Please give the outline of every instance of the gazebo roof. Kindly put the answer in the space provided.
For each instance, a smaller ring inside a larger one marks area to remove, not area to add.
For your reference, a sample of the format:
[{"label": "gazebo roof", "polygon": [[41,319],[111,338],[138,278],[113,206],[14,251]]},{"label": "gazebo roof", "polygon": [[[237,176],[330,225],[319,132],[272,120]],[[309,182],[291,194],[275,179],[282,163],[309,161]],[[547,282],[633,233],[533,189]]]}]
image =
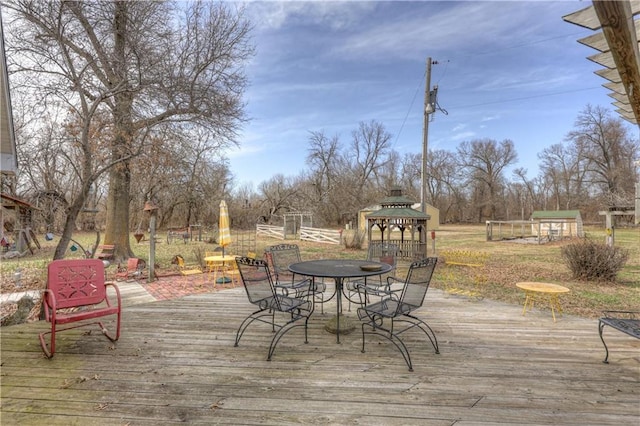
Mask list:
[{"label": "gazebo roof", "polygon": [[402,195],[402,189],[395,187],[390,190],[390,195],[384,199],[380,203],[382,207],[378,210],[366,215],[367,219],[405,219],[418,220],[422,219],[426,220],[430,219],[430,215],[414,209],[410,207],[414,204],[414,201]]},{"label": "gazebo roof", "polygon": [[367,219],[382,219],[386,218],[393,219],[403,218],[410,219],[423,219],[428,220],[431,216],[420,211],[413,209],[409,207],[404,208],[394,207],[384,207],[380,209],[367,215],[366,214]]}]

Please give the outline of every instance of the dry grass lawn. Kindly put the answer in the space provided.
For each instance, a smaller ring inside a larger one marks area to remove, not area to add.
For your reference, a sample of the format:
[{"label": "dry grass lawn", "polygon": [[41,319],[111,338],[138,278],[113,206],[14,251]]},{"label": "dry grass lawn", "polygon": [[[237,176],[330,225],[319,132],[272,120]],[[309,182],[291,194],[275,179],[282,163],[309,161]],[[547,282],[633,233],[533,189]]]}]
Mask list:
[{"label": "dry grass lawn", "polygon": [[[572,279],[570,272],[563,262],[560,253],[563,245],[570,244],[570,240],[540,244],[523,244],[511,241],[486,241],[484,225],[442,225],[436,235],[435,254],[440,255],[448,250],[454,250],[489,254],[484,267],[472,267],[447,265],[442,258],[434,275],[433,286],[457,293],[472,300],[483,298],[521,304],[524,296],[514,283],[521,281],[542,281],[560,284],[570,288],[571,293],[561,297],[564,312],[586,317],[598,317],[603,310],[640,310],[640,228],[616,229],[616,245],[629,250],[629,260],[615,283],[609,282],[583,282]],[[43,247],[33,255],[3,260],[0,266],[1,275],[0,288],[2,293],[44,288],[46,277],[46,266],[52,257],[57,239],[47,242],[42,238],[40,242]],[[175,266],[170,264],[170,259],[176,254],[181,254],[189,265],[198,265],[206,252],[217,248],[216,244],[200,241],[167,243],[162,237],[157,245],[156,260],[160,267],[160,275],[176,272]],[[288,241],[299,245],[304,259],[331,258],[366,258],[366,249],[347,249],[341,246],[293,240]],[[250,239],[251,248],[242,242],[229,249],[236,255],[250,249],[260,255],[268,245],[277,244],[284,241],[268,238]],[[148,259],[149,245],[147,240],[137,244],[132,235],[130,244],[136,256]],[[75,239],[88,248],[95,240],[95,233],[73,235]],[[585,229],[589,237],[604,242],[605,234],[604,229],[594,227]],[[16,288],[13,278],[16,269],[22,269],[23,280],[20,288]],[[74,252],[68,251],[69,257],[80,257],[80,250]],[[402,274],[408,263],[402,262],[397,273]],[[112,266],[108,269],[112,275],[116,267]],[[3,316],[11,309],[3,308]],[[431,244],[428,255],[433,256]]]}]

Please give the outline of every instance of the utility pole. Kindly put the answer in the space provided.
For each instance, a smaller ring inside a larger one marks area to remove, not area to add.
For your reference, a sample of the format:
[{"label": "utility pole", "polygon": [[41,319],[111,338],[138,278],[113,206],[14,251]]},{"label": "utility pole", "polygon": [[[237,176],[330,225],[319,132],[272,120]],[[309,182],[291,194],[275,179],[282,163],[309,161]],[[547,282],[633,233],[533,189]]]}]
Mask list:
[{"label": "utility pole", "polygon": [[426,208],[427,196],[427,165],[428,143],[428,137],[429,115],[433,112],[432,109],[430,99],[430,88],[431,70],[432,62],[431,57],[428,57],[426,64],[426,75],[425,96],[423,114],[423,136],[422,157],[421,180],[421,212],[426,214],[427,210]]}]

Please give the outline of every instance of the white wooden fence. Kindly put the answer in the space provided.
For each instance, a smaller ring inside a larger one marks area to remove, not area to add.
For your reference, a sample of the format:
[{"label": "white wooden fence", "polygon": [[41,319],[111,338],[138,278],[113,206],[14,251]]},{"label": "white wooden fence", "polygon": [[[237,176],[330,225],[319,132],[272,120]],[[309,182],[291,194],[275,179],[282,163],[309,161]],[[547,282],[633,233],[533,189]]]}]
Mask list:
[{"label": "white wooden fence", "polygon": [[[300,234],[299,239],[309,241],[332,244],[341,244],[342,231],[340,230],[315,228],[302,226],[304,227],[300,227]],[[262,236],[274,238],[282,240],[286,239],[285,236],[285,228],[282,226],[278,226],[259,224],[256,227],[256,236]]]},{"label": "white wooden fence", "polygon": [[283,240],[285,239],[284,226],[275,226],[271,225],[257,224],[256,227],[256,236],[263,236],[275,238]]},{"label": "white wooden fence", "polygon": [[342,231],[338,230],[306,227],[300,227],[300,240],[315,241],[315,242],[335,244],[341,244],[341,239]]}]

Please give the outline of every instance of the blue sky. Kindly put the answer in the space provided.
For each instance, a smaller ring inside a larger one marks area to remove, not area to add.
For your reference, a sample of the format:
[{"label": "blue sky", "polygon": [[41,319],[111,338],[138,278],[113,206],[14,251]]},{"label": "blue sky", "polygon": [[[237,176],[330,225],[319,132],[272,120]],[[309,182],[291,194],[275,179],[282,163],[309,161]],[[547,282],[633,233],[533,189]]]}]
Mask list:
[{"label": "blue sky", "polygon": [[430,57],[439,64],[432,66],[431,85],[439,85],[438,102],[448,113],[437,112],[429,126],[429,148],[454,151],[460,142],[476,139],[513,140],[519,157],[518,167],[528,168],[530,178],[538,173],[538,153],[547,146],[561,142],[574,127],[574,121],[588,103],[613,109],[604,80],[592,73],[600,67],[585,58],[597,52],[576,41],[594,32],[562,21],[562,16],[591,5],[589,1],[506,1],[336,2],[332,1],[294,2],[257,1],[246,4],[254,26],[253,39],[258,51],[246,69],[251,84],[246,93],[247,111],[251,121],[245,125],[239,139],[241,147],[227,153],[237,185],[257,185],[277,174],[294,177],[304,170],[310,131],[324,131],[329,138],[337,134],[343,144],[348,144],[359,123],[375,120],[383,124],[392,137],[393,148],[400,153],[421,153],[426,59]]}]

